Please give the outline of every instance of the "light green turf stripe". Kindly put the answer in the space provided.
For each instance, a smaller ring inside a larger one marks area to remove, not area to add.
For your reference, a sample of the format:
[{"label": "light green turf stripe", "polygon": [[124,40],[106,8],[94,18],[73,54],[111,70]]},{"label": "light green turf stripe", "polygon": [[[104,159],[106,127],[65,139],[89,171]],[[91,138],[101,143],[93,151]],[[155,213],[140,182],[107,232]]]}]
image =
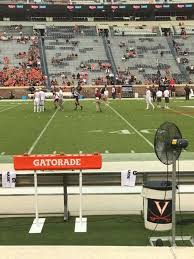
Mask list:
[{"label": "light green turf stripe", "polygon": [[21,105],[22,104],[18,104],[14,106],[11,106],[10,108],[10,106],[6,108],[0,110],[0,113],[8,110],[13,109]]},{"label": "light green turf stripe", "polygon": [[12,156],[13,155],[0,155],[0,163],[11,163],[13,161]]},{"label": "light green turf stripe", "polygon": [[194,116],[181,112],[177,111],[173,109],[169,109],[175,113],[182,115],[187,117],[194,118]]},{"label": "light green turf stripe", "polygon": [[[109,153],[111,154],[103,154],[103,161],[108,161],[112,162],[119,161],[152,161],[156,160],[157,161],[158,159],[155,153],[111,153],[113,154]],[[180,160],[193,160],[194,158],[194,152],[182,152],[181,157],[180,155]]]},{"label": "light green turf stripe", "polygon": [[[156,153],[109,153],[107,154],[102,154],[104,163],[105,162],[109,162],[130,161],[151,161],[158,160],[155,154]],[[194,160],[194,152],[183,152],[180,157],[180,160]],[[12,155],[0,155],[0,163],[12,163]]]},{"label": "light green turf stripe", "polygon": [[58,108],[52,115],[49,120],[46,124],[45,126],[40,133],[30,148],[28,152],[28,154],[31,154],[34,149],[44,134],[44,133],[47,129],[51,123],[55,116],[58,110]]},{"label": "light green turf stripe", "polygon": [[132,129],[133,129],[134,132],[136,132],[136,134],[144,140],[147,144],[153,148],[155,146],[142,134],[125,118],[115,109],[109,105],[107,106],[119,117]]}]

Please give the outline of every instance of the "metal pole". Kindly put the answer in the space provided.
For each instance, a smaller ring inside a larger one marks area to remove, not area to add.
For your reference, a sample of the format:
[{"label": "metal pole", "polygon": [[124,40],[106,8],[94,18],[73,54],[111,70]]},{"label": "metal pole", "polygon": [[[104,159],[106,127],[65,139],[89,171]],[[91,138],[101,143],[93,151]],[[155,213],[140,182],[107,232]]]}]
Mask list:
[{"label": "metal pole", "polygon": [[35,214],[36,224],[38,224],[39,215],[38,210],[38,200],[37,185],[37,173],[35,169],[34,174],[34,181],[35,195],[34,194],[35,202]]},{"label": "metal pole", "polygon": [[176,245],[176,239],[175,241],[176,235],[176,160],[174,159],[172,166],[172,246],[175,247]]},{"label": "metal pole", "polygon": [[68,220],[68,201],[67,186],[67,177],[64,173],[63,178],[63,183],[64,197],[64,221]]},{"label": "metal pole", "polygon": [[79,213],[80,221],[80,225],[82,225],[82,170],[80,170],[79,177],[79,185],[80,199],[80,209]]}]

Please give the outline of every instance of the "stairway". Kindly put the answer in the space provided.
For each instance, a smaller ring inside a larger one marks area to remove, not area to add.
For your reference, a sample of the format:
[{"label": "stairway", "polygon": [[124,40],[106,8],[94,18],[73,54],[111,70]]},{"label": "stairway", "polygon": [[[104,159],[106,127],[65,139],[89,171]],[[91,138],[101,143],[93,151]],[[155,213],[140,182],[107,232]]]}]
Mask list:
[{"label": "stairway", "polygon": [[189,75],[186,70],[185,66],[183,64],[179,64],[177,61],[177,57],[176,52],[173,45],[173,40],[171,36],[167,37],[166,38],[166,39],[172,54],[178,67],[181,74],[185,82],[189,82],[190,78]]},{"label": "stairway", "polygon": [[103,41],[104,48],[107,56],[108,61],[110,62],[113,74],[116,75],[118,74],[117,68],[113,57],[112,51],[109,44],[108,43],[107,37],[103,35],[102,37]]},{"label": "stairway", "polygon": [[40,52],[40,58],[42,71],[45,76],[47,76],[46,84],[46,88],[49,89],[50,89],[50,81],[48,69],[46,55],[45,49],[44,38],[43,36],[38,36],[38,44]]}]

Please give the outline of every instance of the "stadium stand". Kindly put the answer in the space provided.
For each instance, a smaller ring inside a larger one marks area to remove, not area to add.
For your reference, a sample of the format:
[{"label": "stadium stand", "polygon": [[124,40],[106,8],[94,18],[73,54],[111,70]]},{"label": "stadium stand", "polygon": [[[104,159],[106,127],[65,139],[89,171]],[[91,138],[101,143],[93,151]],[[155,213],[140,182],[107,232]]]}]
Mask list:
[{"label": "stadium stand", "polygon": [[[95,26],[47,26],[43,35],[37,30],[33,30],[32,26],[13,25],[1,27],[0,39],[0,69],[0,73],[1,86],[45,86],[57,85],[72,86],[80,82],[84,85],[101,85],[106,84],[110,85],[115,84],[119,85],[126,84],[158,84],[161,79],[167,84],[172,77],[176,84],[187,83],[192,83],[194,80],[193,68],[194,60],[192,26],[185,26],[182,24],[170,27],[171,32],[169,36],[164,36],[160,27],[143,25],[134,27],[130,26],[112,26],[105,29],[100,29]],[[12,78],[7,78],[7,73],[12,74]]]},{"label": "stadium stand", "polygon": [[[87,92],[87,97],[93,97],[96,86],[100,88],[104,85],[108,85],[109,95],[113,84],[117,85],[116,90],[122,86],[133,85],[134,93],[141,93],[140,98],[145,94],[146,85],[162,85],[169,86],[172,79],[176,85],[176,91],[178,92],[181,86],[183,92],[185,84],[194,82],[194,54],[193,50],[194,34],[194,27],[182,24],[170,26],[169,32],[165,35],[160,26],[117,26],[111,25],[104,29],[98,29],[98,25],[88,26],[79,25],[71,26],[53,25],[45,27],[44,32],[38,29],[34,30],[32,26],[15,25],[0,27],[0,87],[5,89],[11,87],[20,88],[25,87],[27,93],[29,86],[45,86],[50,89],[54,86],[65,86],[65,97],[72,97],[71,88],[81,82],[83,87],[83,95]],[[91,177],[87,177],[88,171],[84,176],[84,187],[83,192],[85,196],[84,215],[116,214],[119,209],[121,214],[142,213],[141,187],[145,180],[157,180],[163,178],[164,168],[159,168],[159,164],[156,164],[157,171],[150,170],[152,161],[148,161],[146,166],[150,171],[142,172],[140,168],[137,178],[137,185],[133,190],[121,189],[120,169],[133,168],[135,163],[127,164],[121,161],[116,165],[119,169],[113,167],[113,161],[104,163],[108,169],[98,173],[94,172]],[[50,174],[38,175],[40,196],[39,201],[41,208],[40,212],[50,214],[55,213],[61,215],[63,211],[64,181],[72,185],[68,190],[71,215],[78,215],[78,201],[74,201],[79,193],[77,186],[79,180],[77,175],[69,173],[66,179],[63,174],[58,173]],[[3,216],[8,215],[33,214],[34,209],[31,205],[33,200],[33,174],[19,173],[17,177],[17,191],[0,190]],[[184,170],[180,170],[181,174],[180,179],[181,185],[178,194],[182,194],[184,205],[180,208],[185,212],[193,212],[193,204],[189,204],[193,197],[193,179],[192,164],[188,160]],[[69,4],[89,4],[93,5],[103,3],[99,0],[85,0],[81,1],[61,0],[34,1],[28,0],[26,1],[11,1],[11,3],[26,3]],[[129,3],[141,3],[139,0],[123,0],[122,4]],[[115,0],[107,1],[102,2],[117,4],[122,2]],[[168,1],[155,0],[151,3],[168,3]],[[8,206],[9,199],[15,201],[13,206]],[[180,0],[172,0],[171,2],[179,4]],[[143,161],[136,164],[141,168]],[[147,4],[150,0],[140,1]],[[53,93],[48,91],[51,98]],[[9,163],[6,169],[10,169]],[[135,90],[141,88],[140,92]],[[21,202],[21,196],[24,202]]]},{"label": "stadium stand", "polygon": [[103,77],[105,77],[105,66],[103,69],[103,64],[107,64],[109,63],[107,59],[105,51],[103,45],[102,38],[97,36],[96,29],[95,27],[91,28],[83,27],[75,28],[69,27],[71,28],[57,28],[56,30],[52,28],[47,28],[47,35],[45,39],[45,44],[46,54],[48,62],[48,68],[51,79],[56,79],[60,84],[63,83],[63,84],[68,83],[68,85],[76,83],[78,80],[82,80],[86,84],[90,83],[90,84],[94,83],[98,84],[98,81],[103,81]]},{"label": "stadium stand", "polygon": [[30,34],[25,32],[30,28],[24,28],[26,29],[20,28],[16,29],[13,25],[12,27],[2,28],[3,30],[1,37],[0,46],[1,51],[0,54],[0,62],[1,60],[0,69],[0,80],[1,86],[40,86],[44,85],[44,77],[42,73],[41,68],[40,55],[38,47],[38,38],[32,35],[32,30]]}]

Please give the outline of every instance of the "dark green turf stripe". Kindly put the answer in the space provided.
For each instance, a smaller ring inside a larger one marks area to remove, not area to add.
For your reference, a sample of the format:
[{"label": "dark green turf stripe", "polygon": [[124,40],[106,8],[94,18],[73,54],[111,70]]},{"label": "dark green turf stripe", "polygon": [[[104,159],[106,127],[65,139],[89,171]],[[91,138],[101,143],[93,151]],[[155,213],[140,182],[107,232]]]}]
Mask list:
[{"label": "dark green turf stripe", "polygon": [[[88,220],[87,233],[74,233],[75,218],[72,217],[65,223],[63,217],[47,217],[41,234],[27,234],[34,218],[5,218],[0,219],[0,245],[84,245],[119,246],[145,246],[149,245],[149,237],[166,236],[170,236],[172,231],[159,232],[146,230],[144,226],[144,221],[141,215],[112,215],[108,216],[87,216]],[[177,235],[193,235],[194,230],[193,215],[184,215],[181,217],[177,214],[177,223],[181,220],[181,224],[177,224]],[[178,245],[190,245],[182,242]]]}]

